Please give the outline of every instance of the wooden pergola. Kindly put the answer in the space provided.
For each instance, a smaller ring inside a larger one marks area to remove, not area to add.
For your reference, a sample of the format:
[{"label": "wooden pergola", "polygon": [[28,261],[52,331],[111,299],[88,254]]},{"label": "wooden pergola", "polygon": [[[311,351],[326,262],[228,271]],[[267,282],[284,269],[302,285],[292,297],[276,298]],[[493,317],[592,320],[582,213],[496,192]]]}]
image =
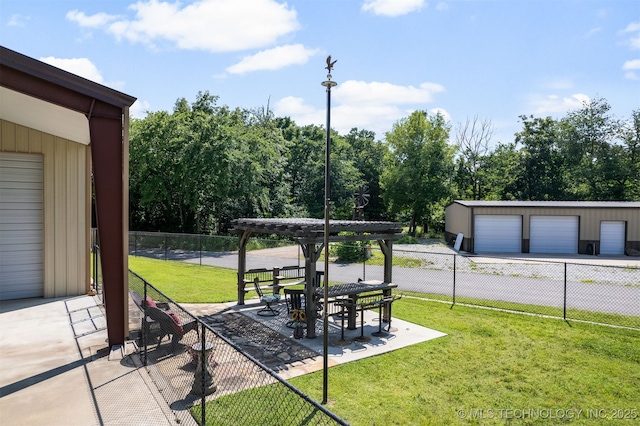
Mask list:
[{"label": "wooden pergola", "polygon": [[[320,286],[316,271],[316,263],[320,256],[324,247],[324,237],[325,223],[323,219],[300,218],[274,218],[268,219],[242,218],[233,221],[234,227],[232,231],[239,235],[238,250],[238,305],[243,305],[245,296],[246,247],[248,240],[252,234],[271,234],[287,236],[293,238],[300,246],[305,258],[305,286],[307,333],[308,338],[316,337],[315,331],[316,311],[315,289]],[[329,220],[329,242],[366,241],[373,240],[377,241],[384,256],[384,282],[392,282],[392,252],[393,242],[401,237],[402,229],[400,224],[394,222],[374,221]]]}]

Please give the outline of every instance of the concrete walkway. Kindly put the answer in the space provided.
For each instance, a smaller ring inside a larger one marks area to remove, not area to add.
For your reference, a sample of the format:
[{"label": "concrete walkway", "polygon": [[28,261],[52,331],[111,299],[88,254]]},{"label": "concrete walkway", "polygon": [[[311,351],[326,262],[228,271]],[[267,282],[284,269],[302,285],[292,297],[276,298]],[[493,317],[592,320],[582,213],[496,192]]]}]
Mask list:
[{"label": "concrete walkway", "polygon": [[52,426],[93,425],[189,424],[189,419],[176,419],[143,369],[132,342],[113,352],[108,346],[104,315],[93,296],[82,296],[73,298],[49,299],[28,299],[0,302],[0,425],[48,425]]}]

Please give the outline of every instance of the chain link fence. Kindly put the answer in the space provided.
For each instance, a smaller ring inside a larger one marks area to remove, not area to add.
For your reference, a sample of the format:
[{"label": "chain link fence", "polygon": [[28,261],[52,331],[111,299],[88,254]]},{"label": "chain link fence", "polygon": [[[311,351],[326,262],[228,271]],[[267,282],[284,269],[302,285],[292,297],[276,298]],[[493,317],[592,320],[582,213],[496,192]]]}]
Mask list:
[{"label": "chain link fence", "polygon": [[345,422],[303,393],[280,378],[273,372],[217,331],[190,313],[135,273],[129,271],[129,312],[131,336],[139,342],[143,362],[151,377],[180,424],[224,425],[347,425]]},{"label": "chain link fence", "polygon": [[[417,251],[394,248],[393,278],[399,290],[412,295],[451,302],[558,317],[568,320],[580,320],[640,329],[640,267],[630,265],[636,261],[629,261],[629,266],[620,266],[541,260],[537,259],[473,256]],[[374,253],[374,258],[383,255]]]},{"label": "chain link fence", "polygon": [[[237,237],[210,235],[186,234],[152,232],[130,231],[129,236],[129,255],[151,257],[164,260],[188,260],[192,261],[199,259],[201,265],[203,257],[209,257],[211,253],[235,251],[238,249],[238,241]],[[292,240],[283,240],[251,238],[246,246],[248,250],[280,247],[293,244]]]},{"label": "chain link fence", "polygon": [[[518,257],[479,256],[459,254],[444,244],[418,245],[395,244],[393,252],[393,280],[403,294],[443,301],[557,317],[567,320],[580,320],[640,329],[640,269],[638,259],[632,258],[623,266],[587,263],[588,257],[582,263]],[[209,261],[215,252],[237,251],[237,237],[130,232],[130,253],[168,260],[199,260],[199,264],[216,264]],[[347,261],[338,260],[330,266],[329,277],[332,282],[353,282],[359,279],[380,279],[383,275],[383,256],[376,243],[349,246],[332,242],[331,253],[357,252]],[[290,240],[251,239],[247,250],[292,245]],[[603,257],[592,257],[601,261]]]}]

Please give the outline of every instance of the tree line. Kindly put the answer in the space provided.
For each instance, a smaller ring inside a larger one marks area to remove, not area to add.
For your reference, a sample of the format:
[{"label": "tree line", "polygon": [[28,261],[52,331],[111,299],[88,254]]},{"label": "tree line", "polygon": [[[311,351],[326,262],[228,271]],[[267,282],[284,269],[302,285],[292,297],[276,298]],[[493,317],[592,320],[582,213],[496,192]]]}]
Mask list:
[{"label": "tree line", "polygon": [[[350,219],[354,217],[354,197],[366,187],[368,202],[364,209],[365,220],[393,220],[408,224],[413,235],[418,226],[436,231],[441,230],[445,206],[454,199],[521,200],[603,200],[640,201],[640,110],[633,111],[629,119],[619,120],[612,116],[607,101],[598,97],[558,120],[547,117],[521,116],[522,130],[515,134],[514,142],[492,144],[493,128],[490,120],[475,117],[452,128],[442,115],[419,110],[396,122],[381,141],[372,131],[354,128],[344,136],[331,129],[331,219]],[[232,219],[243,217],[324,217],[324,162],[326,137],[325,128],[315,125],[300,126],[288,117],[275,117],[268,108],[244,109],[218,105],[218,97],[201,91],[192,104],[183,98],[177,100],[172,111],[148,112],[145,118],[130,120],[130,228],[136,230],[215,234],[228,232]]]}]

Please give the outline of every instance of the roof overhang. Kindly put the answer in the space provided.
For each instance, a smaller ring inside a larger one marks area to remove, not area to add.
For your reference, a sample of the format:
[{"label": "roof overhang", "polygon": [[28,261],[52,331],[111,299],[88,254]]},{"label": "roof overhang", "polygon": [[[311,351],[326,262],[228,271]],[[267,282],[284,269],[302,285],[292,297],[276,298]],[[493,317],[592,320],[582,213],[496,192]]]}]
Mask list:
[{"label": "roof overhang", "polygon": [[124,110],[133,104],[136,98],[11,50],[0,45],[0,83],[1,115],[4,119],[81,143],[89,144],[89,118],[96,117],[121,120]]},{"label": "roof overhang", "polygon": [[89,124],[85,115],[71,110],[0,86],[0,118],[7,121],[86,145],[90,144]]}]

